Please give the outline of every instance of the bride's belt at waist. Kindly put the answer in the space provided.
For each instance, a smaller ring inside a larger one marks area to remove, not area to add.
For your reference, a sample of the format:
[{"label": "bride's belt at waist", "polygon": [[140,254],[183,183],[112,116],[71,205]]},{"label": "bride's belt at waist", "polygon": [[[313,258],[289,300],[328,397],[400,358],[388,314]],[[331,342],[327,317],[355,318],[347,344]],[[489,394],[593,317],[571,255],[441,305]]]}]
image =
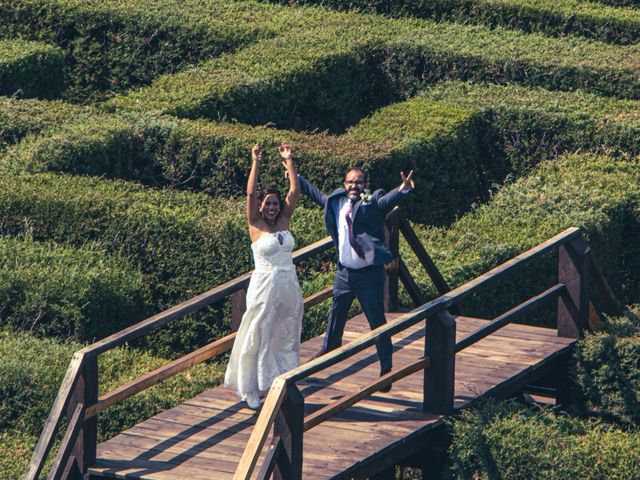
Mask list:
[{"label": "bride's belt at waist", "polygon": [[263,272],[290,271],[294,271],[295,273],[295,265],[290,265],[292,266],[256,266],[254,270],[254,272],[258,273]]}]

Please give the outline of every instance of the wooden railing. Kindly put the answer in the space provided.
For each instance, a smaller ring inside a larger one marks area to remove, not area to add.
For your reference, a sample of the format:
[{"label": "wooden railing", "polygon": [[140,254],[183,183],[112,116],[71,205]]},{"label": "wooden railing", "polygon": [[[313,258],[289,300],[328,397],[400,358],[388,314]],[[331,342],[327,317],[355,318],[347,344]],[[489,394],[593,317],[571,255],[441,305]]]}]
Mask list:
[{"label": "wooden railing", "polygon": [[[50,412],[27,469],[24,480],[38,479],[52,448],[62,420],[67,418],[67,428],[51,468],[49,478],[74,478],[86,473],[87,469],[96,460],[97,434],[97,417],[100,412],[168,378],[231,349],[235,338],[235,331],[228,335],[165,365],[99,397],[98,358],[100,354],[133,341],[203,308],[231,297],[232,309],[232,330],[236,330],[244,313],[246,291],[251,276],[249,272],[82,349],[74,354]],[[387,266],[388,277],[385,304],[394,311],[398,303],[398,282],[401,280],[416,304],[424,303],[424,298],[398,253],[399,233],[402,233],[440,292],[448,290],[447,285],[417,238],[410,225],[396,208],[387,216],[388,244],[397,259]],[[328,237],[293,253],[293,261],[297,264],[332,248],[332,240]],[[332,288],[328,287],[304,299],[305,310],[332,296]],[[276,412],[284,398],[282,392],[276,394],[279,380],[273,386],[269,399],[269,404]],[[286,396],[286,405],[294,405],[293,395],[290,391]],[[391,382],[398,378],[395,373],[381,380]]]},{"label": "wooden railing", "polygon": [[[560,337],[578,338],[588,326],[590,269],[595,275],[595,286],[612,313],[619,313],[619,306],[600,271],[586,242],[578,228],[570,228],[551,239],[508,261],[471,281],[428,302],[348,344],[279,377],[269,392],[234,476],[234,480],[245,480],[251,477],[263,451],[264,446],[273,428],[272,441],[267,451],[258,478],[265,479],[272,475],[285,480],[301,480],[302,472],[304,432],[316,426],[383,387],[420,370],[424,371],[423,390],[423,411],[435,414],[450,414],[454,408],[455,354],[542,305],[552,301],[557,301],[557,330]],[[371,346],[382,336],[391,336],[425,320],[424,355],[411,364],[389,373],[351,395],[344,397],[305,417],[304,412],[304,399],[296,386],[297,382],[348,358]],[[456,312],[464,299],[545,255],[558,250],[558,282],[494,319],[485,326],[456,342]],[[412,294],[418,302],[421,294],[417,289]],[[423,264],[428,263],[425,250],[421,260]],[[398,273],[402,276],[403,268],[401,262]],[[411,282],[404,282],[409,292]],[[447,289],[442,279],[441,290]]]}]

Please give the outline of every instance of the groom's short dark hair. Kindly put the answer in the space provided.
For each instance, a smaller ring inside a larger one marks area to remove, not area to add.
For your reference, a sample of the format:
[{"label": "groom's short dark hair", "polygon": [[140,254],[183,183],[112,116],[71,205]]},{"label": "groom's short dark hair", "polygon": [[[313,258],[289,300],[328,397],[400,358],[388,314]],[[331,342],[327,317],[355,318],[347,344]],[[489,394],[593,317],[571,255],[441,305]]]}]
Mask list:
[{"label": "groom's short dark hair", "polygon": [[354,167],[351,167],[346,171],[344,175],[344,179],[346,180],[347,175],[352,171],[357,171],[361,173],[365,178],[365,181],[368,181],[368,176],[366,172],[361,168],[356,166],[352,166]]}]

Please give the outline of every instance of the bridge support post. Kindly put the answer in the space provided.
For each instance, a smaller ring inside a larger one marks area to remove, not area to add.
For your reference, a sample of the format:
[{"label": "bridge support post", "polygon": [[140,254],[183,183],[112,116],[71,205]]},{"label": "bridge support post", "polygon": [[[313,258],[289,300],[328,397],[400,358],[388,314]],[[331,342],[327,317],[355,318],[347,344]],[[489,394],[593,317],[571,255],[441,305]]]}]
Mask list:
[{"label": "bridge support post", "polygon": [[[79,379],[76,388],[67,408],[67,418],[70,420],[78,404],[82,403],[86,406],[91,405],[96,403],[98,398],[98,362],[97,356],[86,356],[82,374]],[[94,463],[96,459],[97,443],[97,415],[85,421],[78,436],[72,452],[72,457],[75,457],[76,465],[77,469],[67,467],[67,471],[84,474],[90,465]],[[72,472],[68,478],[74,478],[75,476]]]},{"label": "bridge support post", "polygon": [[282,439],[284,450],[289,461],[286,469],[281,468],[279,464],[273,475],[274,480],[302,480],[303,444],[304,422],[304,398],[295,384],[290,384],[287,388],[286,397],[278,414],[274,427],[274,434]]},{"label": "bridge support post", "polygon": [[246,297],[247,289],[243,288],[231,294],[232,300],[231,299],[232,305],[232,331],[237,331],[241,323],[242,318],[246,310]]},{"label": "bridge support post", "polygon": [[558,299],[557,310],[557,321],[558,337],[580,338],[589,325],[589,261],[588,256],[590,249],[585,239],[581,236],[570,242],[559,247],[558,260],[558,282],[565,285],[566,289]]},{"label": "bridge support post", "polygon": [[426,319],[425,344],[425,356],[430,359],[430,365],[425,369],[423,393],[423,411],[439,414],[447,414],[453,412],[454,398],[455,360],[455,347],[456,325],[455,318],[446,311],[439,313],[434,317]]},{"label": "bridge support post", "polygon": [[392,267],[387,270],[387,276],[385,284],[385,311],[398,311],[399,268],[399,242],[400,210],[396,207],[387,217],[385,233],[385,237],[386,243],[394,258]]}]

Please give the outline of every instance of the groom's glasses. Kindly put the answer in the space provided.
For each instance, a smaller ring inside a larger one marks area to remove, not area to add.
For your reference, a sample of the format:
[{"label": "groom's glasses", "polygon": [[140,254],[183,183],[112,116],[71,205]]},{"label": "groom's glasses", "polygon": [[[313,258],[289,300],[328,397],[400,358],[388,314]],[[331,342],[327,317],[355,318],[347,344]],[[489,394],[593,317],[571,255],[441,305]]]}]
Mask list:
[{"label": "groom's glasses", "polygon": [[364,185],[365,182],[362,180],[345,180],[345,184],[348,185],[357,185],[359,186]]}]

